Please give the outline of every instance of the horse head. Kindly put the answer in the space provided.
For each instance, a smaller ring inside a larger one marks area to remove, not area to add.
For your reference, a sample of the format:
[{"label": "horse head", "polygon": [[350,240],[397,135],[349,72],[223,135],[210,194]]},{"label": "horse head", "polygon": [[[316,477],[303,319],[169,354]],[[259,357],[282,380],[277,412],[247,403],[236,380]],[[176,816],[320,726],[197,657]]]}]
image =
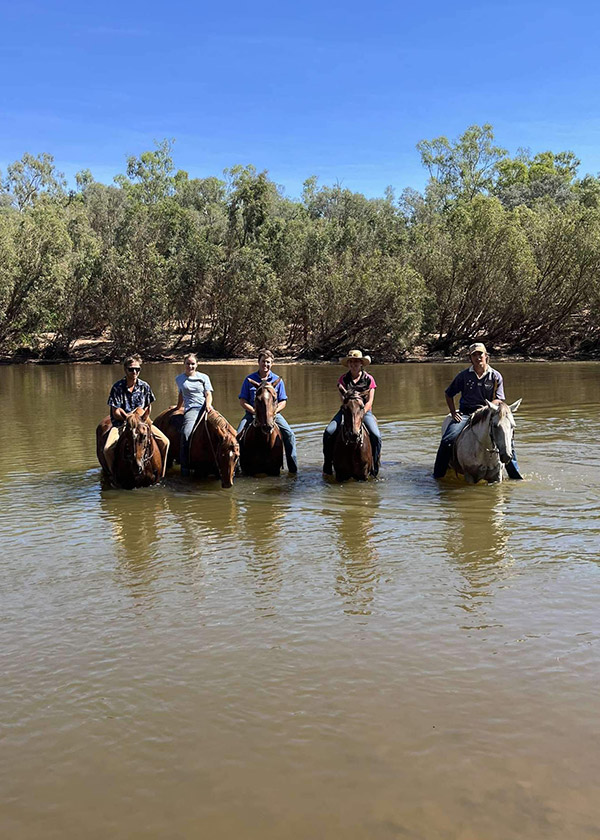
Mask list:
[{"label": "horse head", "polygon": [[505,403],[495,404],[486,400],[486,404],[490,410],[490,435],[492,443],[497,450],[501,462],[506,465],[512,459],[513,443],[513,438],[515,423],[513,415],[519,407],[522,400],[520,399],[510,406]]},{"label": "horse head", "polygon": [[151,427],[148,421],[150,411],[148,407],[141,416],[135,411],[127,415],[123,435],[123,450],[125,459],[130,465],[133,472],[140,474],[144,471],[145,465],[152,453],[152,436]]},{"label": "horse head", "polygon": [[211,430],[209,434],[214,434],[215,444],[215,455],[222,487],[227,488],[232,487],[236,470],[240,455],[240,448],[235,431],[227,422],[224,417],[213,410],[209,415]]},{"label": "horse head", "polygon": [[343,401],[342,405],[343,427],[344,438],[350,441],[355,441],[359,439],[362,433],[363,418],[365,413],[365,399],[368,394],[368,390],[358,392],[354,389],[342,390]]},{"label": "horse head", "polygon": [[275,426],[275,418],[278,401],[276,388],[280,381],[280,377],[272,382],[268,382],[267,379],[262,379],[260,383],[250,380],[251,384],[256,387],[255,402],[254,401],[255,413],[255,424],[261,429],[264,434],[270,434],[273,430]]}]

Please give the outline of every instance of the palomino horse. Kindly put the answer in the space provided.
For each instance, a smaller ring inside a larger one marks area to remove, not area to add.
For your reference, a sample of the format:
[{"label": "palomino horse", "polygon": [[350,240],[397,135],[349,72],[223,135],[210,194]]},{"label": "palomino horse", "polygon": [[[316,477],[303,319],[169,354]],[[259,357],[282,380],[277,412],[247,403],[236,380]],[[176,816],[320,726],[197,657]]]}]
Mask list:
[{"label": "palomino horse", "polygon": [[240,450],[240,463],[243,474],[254,475],[262,473],[278,476],[283,465],[283,443],[280,431],[275,421],[278,400],[276,388],[281,378],[279,378],[270,383],[265,378],[259,382],[249,381],[256,387],[255,402],[255,414],[253,422],[248,424],[239,436]]},{"label": "palomino horse", "polygon": [[130,489],[149,486],[157,483],[162,475],[162,456],[152,433],[149,418],[149,408],[141,416],[135,411],[127,415],[122,432],[115,446],[115,452],[113,473],[111,477],[104,455],[104,447],[111,425],[110,416],[104,418],[96,429],[97,457],[105,475],[121,488]]},{"label": "palomino horse", "polygon": [[[504,403],[496,404],[486,401],[486,405],[478,409],[470,416],[469,421],[456,440],[451,463],[457,473],[463,473],[468,483],[475,483],[482,479],[491,482],[502,481],[505,474],[504,465],[508,464],[512,457],[515,422],[513,416],[522,402],[521,398],[509,406]],[[448,425],[449,418],[445,418],[443,432]]]},{"label": "palomino horse", "polygon": [[[220,478],[222,487],[229,488],[233,485],[234,476],[240,453],[235,430],[220,413],[213,409],[208,413],[203,413],[193,431],[189,442],[190,449],[189,458],[190,468],[200,477],[214,475]],[[182,410],[168,409],[156,417],[156,424],[170,440],[168,466],[172,465],[173,460],[179,461],[181,423],[183,414]]]},{"label": "palomino horse", "polygon": [[342,393],[343,398],[342,409],[342,422],[337,432],[333,450],[333,463],[336,479],[342,481],[351,478],[366,481],[373,467],[373,458],[370,437],[363,423],[364,411],[364,399],[369,392],[359,392],[349,389]]}]

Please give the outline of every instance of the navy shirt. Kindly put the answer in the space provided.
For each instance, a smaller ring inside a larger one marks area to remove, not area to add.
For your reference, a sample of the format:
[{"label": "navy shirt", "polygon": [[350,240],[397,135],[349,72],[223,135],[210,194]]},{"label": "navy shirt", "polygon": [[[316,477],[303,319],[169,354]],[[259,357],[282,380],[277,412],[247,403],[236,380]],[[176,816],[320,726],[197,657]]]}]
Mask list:
[{"label": "navy shirt", "polygon": [[[131,392],[127,389],[127,382],[126,378],[122,378],[112,386],[108,400],[108,405],[114,408],[121,408],[128,414],[139,408],[146,408],[156,399],[148,383],[140,379],[136,383]],[[124,421],[113,418],[112,421],[113,426],[118,426],[122,425]]]},{"label": "navy shirt", "polygon": [[460,372],[446,390],[446,395],[452,398],[457,394],[461,394],[459,410],[462,414],[471,415],[477,408],[486,404],[486,399],[492,402],[495,398],[504,400],[503,378],[499,372],[489,366],[482,377],[478,377],[472,366]]}]

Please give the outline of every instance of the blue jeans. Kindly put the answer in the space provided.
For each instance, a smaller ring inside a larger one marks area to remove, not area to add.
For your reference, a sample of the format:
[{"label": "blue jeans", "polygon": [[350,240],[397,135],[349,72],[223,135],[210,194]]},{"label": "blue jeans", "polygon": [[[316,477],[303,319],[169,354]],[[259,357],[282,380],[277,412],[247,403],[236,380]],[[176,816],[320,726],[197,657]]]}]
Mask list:
[{"label": "blue jeans", "polygon": [[[368,432],[371,444],[373,455],[373,474],[377,475],[379,470],[382,442],[382,438],[375,418],[371,411],[367,411],[363,418],[363,422]],[[330,473],[333,450],[334,437],[342,421],[342,409],[340,408],[326,428],[323,435],[324,471]]]},{"label": "blue jeans", "polygon": [[180,434],[180,464],[183,471],[189,470],[189,447],[190,437],[200,415],[204,412],[205,406],[201,408],[191,408],[184,412]]},{"label": "blue jeans", "polygon": [[[295,434],[281,413],[275,414],[275,421],[280,431],[286,456],[286,459],[289,472],[296,473],[298,469],[297,457],[296,440]],[[237,431],[238,437],[249,422],[252,423],[256,415],[246,412],[239,425]]]},{"label": "blue jeans", "polygon": [[[448,468],[450,461],[454,444],[456,440],[461,432],[469,422],[469,416],[461,415],[461,419],[459,422],[452,419],[442,437],[436,457],[433,474],[434,478],[440,478],[444,477]],[[513,479],[522,480],[517,461],[513,442],[512,460],[505,465],[508,476]]]}]

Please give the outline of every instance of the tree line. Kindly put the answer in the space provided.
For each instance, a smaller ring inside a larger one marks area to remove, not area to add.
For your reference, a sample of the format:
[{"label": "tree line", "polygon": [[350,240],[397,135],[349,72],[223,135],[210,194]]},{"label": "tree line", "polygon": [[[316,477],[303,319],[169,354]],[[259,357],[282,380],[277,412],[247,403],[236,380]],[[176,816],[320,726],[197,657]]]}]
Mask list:
[{"label": "tree line", "polygon": [[600,178],[578,174],[580,163],[571,151],[532,153],[521,148],[514,158],[495,144],[491,125],[469,127],[458,139],[437,138],[417,145],[430,179],[422,193],[409,189],[372,199],[339,186],[321,186],[315,177],[306,179],[300,199],[289,199],[267,175],[251,166],[234,166],[221,177],[193,178],[174,166],[172,141],[158,142],[153,149],[127,159],[126,171],[108,185],[95,181],[89,169],[76,174],[76,189],[69,189],[50,154],[25,155],[0,175],[0,352],[5,356],[46,339],[44,353],[50,358],[69,357],[78,338],[107,335],[115,357],[134,348],[151,356],[160,348],[190,347],[204,356],[236,357],[268,344],[281,352],[307,358],[330,358],[356,346],[373,353],[381,360],[398,360],[412,352],[452,354],[476,338],[505,353],[536,354],[559,353],[592,354],[600,348]]}]

